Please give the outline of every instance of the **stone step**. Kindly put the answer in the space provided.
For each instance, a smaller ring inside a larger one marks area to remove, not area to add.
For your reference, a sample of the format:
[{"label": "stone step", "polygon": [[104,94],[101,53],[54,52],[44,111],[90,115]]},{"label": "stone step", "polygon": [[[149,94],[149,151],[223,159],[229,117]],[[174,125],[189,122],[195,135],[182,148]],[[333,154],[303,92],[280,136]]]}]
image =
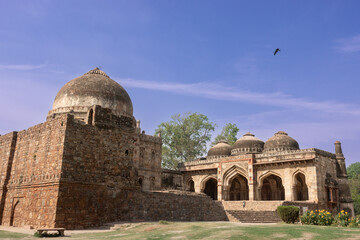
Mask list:
[{"label": "stone step", "polygon": [[226,210],[229,220],[232,221],[248,223],[273,223],[280,222],[281,220],[276,211],[255,211],[235,210]]}]

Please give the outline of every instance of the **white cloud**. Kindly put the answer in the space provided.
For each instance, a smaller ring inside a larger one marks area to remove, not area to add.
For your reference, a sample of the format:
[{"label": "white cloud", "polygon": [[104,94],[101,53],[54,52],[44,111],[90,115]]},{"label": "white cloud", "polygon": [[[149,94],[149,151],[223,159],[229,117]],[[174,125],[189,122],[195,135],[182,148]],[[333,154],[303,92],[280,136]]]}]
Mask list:
[{"label": "white cloud", "polygon": [[205,98],[236,101],[246,102],[264,105],[274,106],[287,108],[291,108],[320,111],[330,113],[360,115],[360,107],[354,105],[328,101],[313,101],[301,98],[296,98],[279,92],[271,93],[262,93],[245,90],[226,87],[217,84],[200,82],[196,83],[187,84],[163,82],[145,81],[130,79],[119,79],[122,85],[129,87],[157,90],[176,93],[179,94],[192,95]]},{"label": "white cloud", "polygon": [[360,50],[360,34],[352,37],[340,39],[336,40],[337,44],[337,45],[335,48],[341,52],[346,53],[350,53],[359,52]]},{"label": "white cloud", "polygon": [[45,63],[43,64],[36,65],[26,64],[14,65],[4,64],[0,64],[0,69],[18,70],[31,70],[43,68],[48,64]]}]

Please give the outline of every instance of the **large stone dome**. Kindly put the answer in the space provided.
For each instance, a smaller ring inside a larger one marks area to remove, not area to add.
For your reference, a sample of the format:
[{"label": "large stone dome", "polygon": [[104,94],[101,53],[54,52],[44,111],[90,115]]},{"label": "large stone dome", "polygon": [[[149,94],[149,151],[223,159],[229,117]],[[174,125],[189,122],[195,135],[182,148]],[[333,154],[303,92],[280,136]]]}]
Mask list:
[{"label": "large stone dome", "polygon": [[83,75],[72,80],[64,85],[56,95],[52,110],[49,113],[49,115],[69,112],[74,112],[78,114],[86,113],[89,109],[91,107],[95,105],[110,109],[114,115],[121,116],[128,116],[132,117],[133,113],[133,108],[131,100],[125,89],[119,84],[113,80],[104,72],[98,68],[96,68]]},{"label": "large stone dome", "polygon": [[221,157],[230,156],[231,152],[231,147],[228,143],[228,142],[224,140],[220,140],[216,145],[209,149],[207,156],[207,159],[209,159]]},{"label": "large stone dome", "polygon": [[261,140],[255,137],[255,135],[254,135],[249,132],[249,133],[244,134],[243,137],[239,138],[234,144],[233,148],[231,152],[232,155],[238,155],[244,153],[258,153],[263,151],[264,146],[264,142]]},{"label": "large stone dome", "polygon": [[278,131],[280,132],[275,133],[275,135],[267,140],[265,143],[264,148],[264,152],[277,151],[296,150],[300,149],[299,148],[299,145],[297,141],[290,137],[287,133],[283,131]]}]

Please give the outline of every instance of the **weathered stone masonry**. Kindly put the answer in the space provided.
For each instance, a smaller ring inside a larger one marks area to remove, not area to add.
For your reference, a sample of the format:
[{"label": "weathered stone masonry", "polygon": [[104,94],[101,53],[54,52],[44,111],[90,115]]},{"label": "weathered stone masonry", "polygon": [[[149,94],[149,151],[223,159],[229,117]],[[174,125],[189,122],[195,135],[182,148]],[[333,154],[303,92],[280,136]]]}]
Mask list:
[{"label": "weathered stone masonry", "polygon": [[112,221],[131,220],[227,220],[224,209],[205,195],[162,192],[146,192],[161,190],[161,137],[146,135],[140,128],[140,123],[132,115],[132,103],[125,90],[100,70],[94,69],[88,73],[71,81],[61,89],[55,99],[53,107],[47,117],[47,121],[23,131],[6,134],[0,137],[0,192],[1,196],[0,209],[0,221],[1,225],[43,227],[64,227],[68,229],[94,227]]},{"label": "weathered stone masonry", "polygon": [[[340,142],[335,142],[335,154],[316,149],[300,149],[298,143],[284,132],[278,132],[265,143],[248,132],[235,143],[233,147],[222,141],[210,149],[207,156],[184,164],[178,172],[161,169],[162,137],[146,135],[140,128],[140,121],[135,119],[131,100],[124,88],[110,78],[101,69],[94,69],[64,85],[55,98],[53,107],[49,112],[45,122],[22,131],[9,133],[0,137],[0,221],[1,225],[43,227],[88,228],[114,221],[142,220],[147,221],[167,220],[190,221],[233,220],[239,217],[241,221],[247,221],[246,216],[251,212],[252,216],[276,216],[274,211],[278,205],[297,205],[304,209],[326,208],[335,212],[343,208],[353,213],[353,206],[347,180],[344,155],[342,154]],[[168,189],[180,189],[185,191],[174,191]]]}]

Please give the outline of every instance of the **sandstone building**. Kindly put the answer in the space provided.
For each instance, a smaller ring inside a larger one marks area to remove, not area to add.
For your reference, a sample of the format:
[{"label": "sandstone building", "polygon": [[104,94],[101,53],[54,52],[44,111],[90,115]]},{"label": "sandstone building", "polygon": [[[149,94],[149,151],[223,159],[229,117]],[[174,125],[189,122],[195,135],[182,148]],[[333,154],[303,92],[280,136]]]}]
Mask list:
[{"label": "sandstone building", "polygon": [[222,140],[208,151],[207,157],[183,164],[181,168],[185,188],[190,191],[203,192],[215,199],[223,201],[226,210],[272,210],[286,202],[306,208],[328,209],[333,212],[341,210],[346,210],[354,216],[353,202],[351,198],[346,171],[345,160],[339,141],[335,142],[335,154],[314,148],[300,150],[298,142],[283,131],[279,131],[264,143],[249,132],[236,141],[233,147]]},{"label": "sandstone building", "polygon": [[[162,141],[160,136],[150,136],[141,131],[140,122],[134,118],[132,102],[126,90],[100,70],[96,68],[64,85],[57,94],[52,108],[49,112],[45,122],[18,132],[13,132],[0,136],[0,223],[4,225],[17,226],[83,228],[97,226],[113,221],[124,220],[228,220],[236,220],[231,211],[239,210],[274,211],[277,205],[286,204],[296,204],[306,207],[322,207],[330,209],[353,209],[348,186],[344,159],[339,141],[335,143],[336,147],[335,154],[316,149],[299,149],[298,143],[283,132],[279,132],[265,143],[250,134],[246,134],[231,147],[222,141],[208,151],[208,157],[185,163],[178,172],[161,169],[161,153]],[[164,188],[176,188],[188,191],[160,191]]]}]

